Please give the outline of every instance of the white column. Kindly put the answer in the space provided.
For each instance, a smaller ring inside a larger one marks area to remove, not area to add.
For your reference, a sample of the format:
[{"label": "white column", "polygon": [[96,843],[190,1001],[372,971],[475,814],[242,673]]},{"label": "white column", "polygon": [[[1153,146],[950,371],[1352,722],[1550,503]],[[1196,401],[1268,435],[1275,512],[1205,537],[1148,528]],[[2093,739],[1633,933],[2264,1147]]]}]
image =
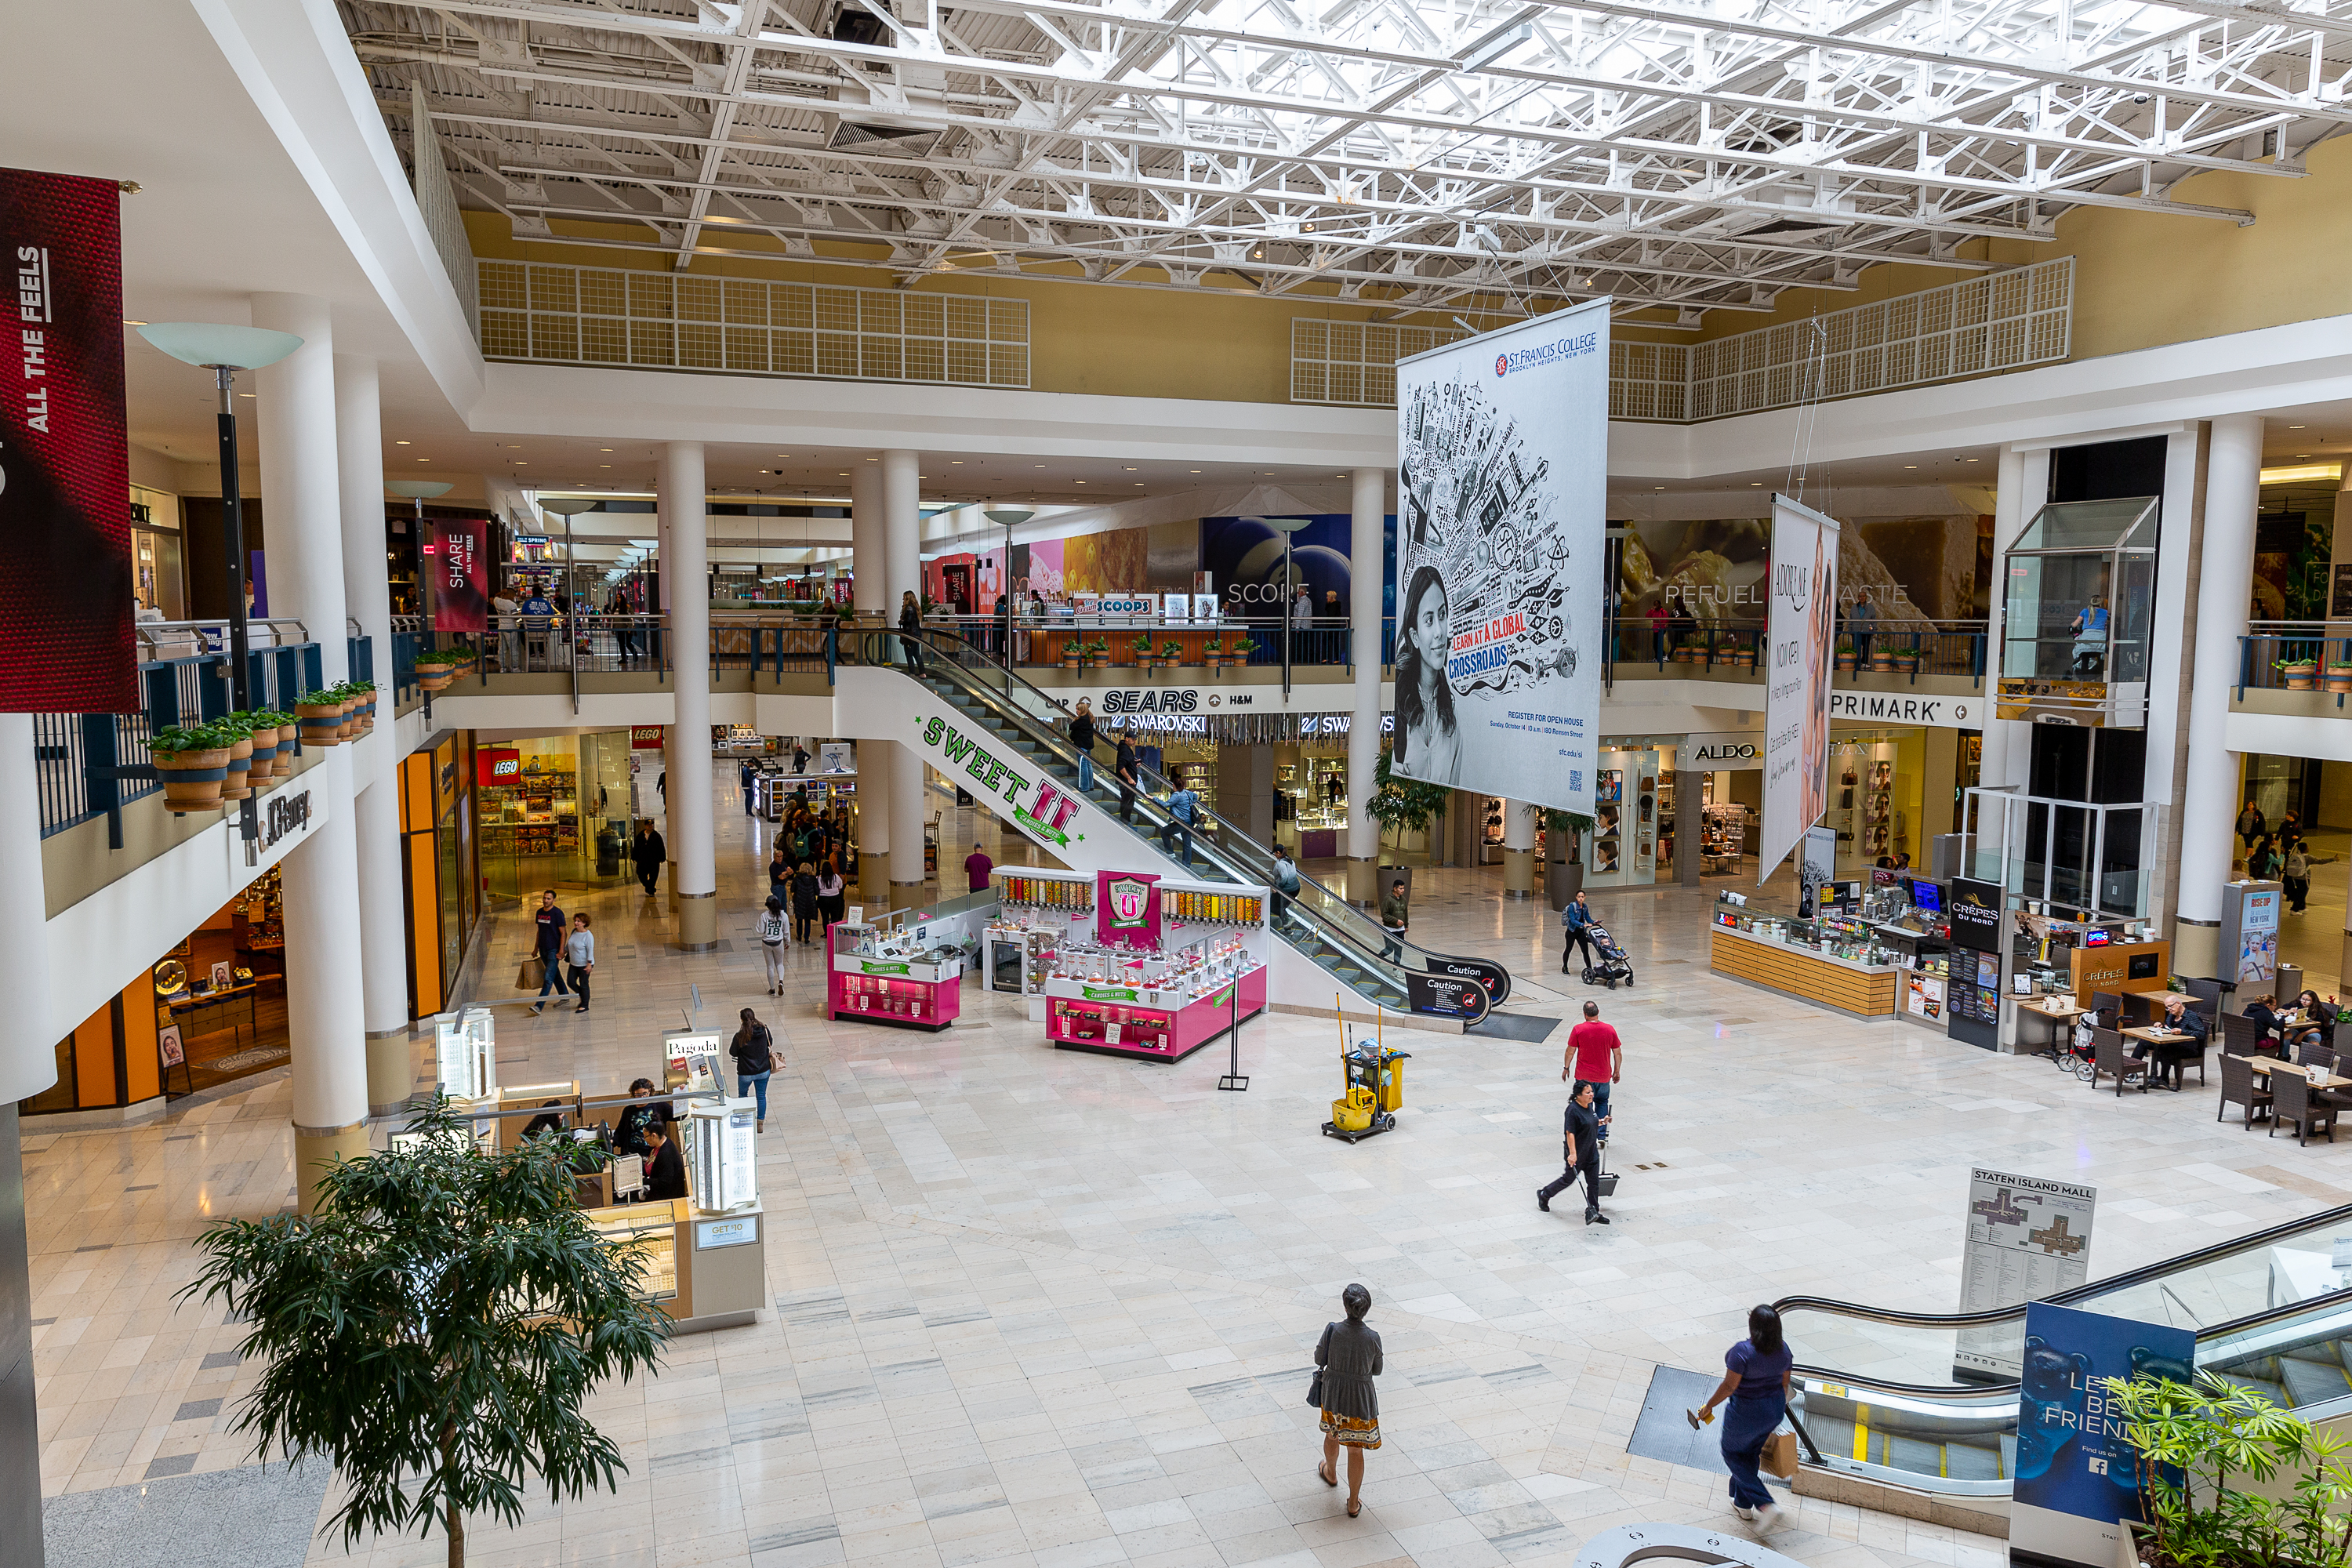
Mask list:
[{"label": "white column", "polygon": [[667,739],[669,847],[676,862],[675,889],[678,910],[677,942],[687,951],[710,951],[717,942],[710,715],[709,617],[704,449],[699,442],[667,443],[661,504],[672,556],[664,563],[664,579],[669,583],[674,720]]},{"label": "white column", "polygon": [[[857,900],[879,912],[889,908],[892,857],[893,777],[899,769],[899,748],[897,742],[867,739],[856,742],[858,821],[858,863],[856,868]],[[845,882],[850,878],[850,868],[842,868]]]},{"label": "white column", "polygon": [[364,741],[354,759],[354,826],[361,943],[369,959],[360,978],[368,1059],[370,1114],[390,1114],[405,1105],[415,1083],[405,967],[393,957],[406,952],[410,937],[405,914],[396,779],[399,758],[393,733],[391,596],[384,565],[385,519],[377,363],[371,358],[337,353],[333,362],[346,611],[372,644],[372,659],[383,697],[378,732]]},{"label": "white column", "polygon": [[1380,649],[1385,565],[1385,505],[1387,470],[1368,467],[1352,471],[1350,555],[1350,611],[1353,683],[1349,752],[1348,795],[1351,802],[1347,845],[1346,898],[1367,907],[1376,902],[1380,826],[1369,812],[1381,746],[1381,687],[1382,669]]},{"label": "white column", "polygon": [[[308,788],[324,821],[280,865],[287,913],[284,960],[297,1165],[308,1207],[314,1167],[337,1155],[364,1153],[369,1105],[356,839],[351,748],[326,749],[300,779],[272,793]],[[257,373],[257,423],[269,604],[273,616],[298,616],[320,647],[323,685],[347,679],[342,512],[331,326],[327,303],[303,295],[257,294],[252,297],[253,325],[300,334],[305,343],[291,355]]]},{"label": "white column", "polygon": [[[2160,935],[2170,938],[2178,894],[2179,797],[2186,770],[2186,719],[2191,690],[2193,642],[2200,605],[2192,596],[2203,541],[2202,477],[2209,428],[2200,423],[2168,437],[2160,510],[2153,600],[2149,609],[2142,798],[2159,809],[2141,814],[2137,866],[2147,873],[2145,911]],[[2110,596],[2109,654],[2112,678],[2118,630],[2131,609],[2118,583]]]},{"label": "white column", "polygon": [[[884,579],[883,615],[896,626],[904,593],[921,595],[919,453],[894,448],[881,454],[880,471]],[[920,903],[924,877],[925,761],[921,753],[900,743],[889,760],[889,874],[891,908],[909,907]]]},{"label": "white column", "polygon": [[859,458],[852,463],[851,479],[853,605],[860,616],[883,614],[889,601],[887,595],[887,575],[885,542],[883,485],[880,463]]},{"label": "white column", "polygon": [[2260,416],[2233,415],[2212,421],[2208,459],[2185,786],[2180,805],[2180,854],[2173,961],[2176,973],[2189,976],[2218,977],[2218,930],[2231,859],[2240,758],[2224,744],[2231,690],[2239,672],[2240,641],[2247,630],[2262,456],[2263,421]]},{"label": "white column", "polygon": [[1504,803],[1504,847],[1505,896],[1510,899],[1533,898],[1536,884],[1535,872],[1536,807],[1528,803],[1507,800]]},{"label": "white column", "polygon": [[[2007,585],[2006,552],[2047,499],[2049,452],[2005,447],[2000,453],[1998,472],[1985,687],[1979,695],[1982,729],[1979,786],[1988,788],[2025,784],[2030,767],[2031,725],[2024,721],[1995,718],[1995,699],[2001,672],[2003,626]],[[2005,848],[2001,837],[2004,817],[1997,811],[1979,814],[1976,850],[1993,858],[1990,864],[1968,869],[1992,872]]]},{"label": "white column", "polygon": [[[13,1114],[16,1101],[47,1089],[57,1079],[55,1047],[81,1019],[57,1020],[48,1016],[51,1003],[34,717],[26,713],[0,713],[0,877],[15,895],[0,902],[0,986],[5,986],[8,1005],[0,1014],[0,1102]],[[8,1267],[23,1268],[21,1254]]]}]

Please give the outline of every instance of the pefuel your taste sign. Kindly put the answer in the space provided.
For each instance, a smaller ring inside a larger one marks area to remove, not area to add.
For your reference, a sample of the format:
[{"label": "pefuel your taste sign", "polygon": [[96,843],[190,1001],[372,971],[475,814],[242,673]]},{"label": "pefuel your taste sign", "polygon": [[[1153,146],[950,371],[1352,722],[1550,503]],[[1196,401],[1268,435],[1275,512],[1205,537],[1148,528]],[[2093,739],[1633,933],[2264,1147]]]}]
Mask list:
[{"label": "pefuel your taste sign", "polygon": [[973,794],[985,793],[1004,802],[1016,824],[1042,841],[1065,848],[1086,835],[1068,831],[1081,805],[1077,799],[1063,793],[1054,779],[1033,780],[980,743],[979,739],[938,718],[917,717],[921,746],[932,753],[932,765],[950,775],[960,774],[973,781]]}]

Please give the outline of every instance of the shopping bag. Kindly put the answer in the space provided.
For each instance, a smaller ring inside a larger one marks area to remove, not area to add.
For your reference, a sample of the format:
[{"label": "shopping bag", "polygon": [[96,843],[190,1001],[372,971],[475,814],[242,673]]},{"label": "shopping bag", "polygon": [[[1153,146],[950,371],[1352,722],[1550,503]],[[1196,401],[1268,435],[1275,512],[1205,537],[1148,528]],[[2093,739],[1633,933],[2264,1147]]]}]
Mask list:
[{"label": "shopping bag", "polygon": [[1606,1169],[1606,1145],[1602,1142],[1598,1151],[1600,1170],[1596,1177],[1596,1193],[1601,1197],[1612,1197],[1617,1190],[1618,1176]]},{"label": "shopping bag", "polygon": [[545,965],[538,959],[528,959],[521,962],[516,984],[518,989],[528,990],[536,989],[545,983]]},{"label": "shopping bag", "polygon": [[1766,1440],[1760,1462],[1763,1470],[1784,1480],[1793,1481],[1797,1474],[1799,1462],[1797,1437],[1793,1432],[1783,1429],[1773,1432]]}]

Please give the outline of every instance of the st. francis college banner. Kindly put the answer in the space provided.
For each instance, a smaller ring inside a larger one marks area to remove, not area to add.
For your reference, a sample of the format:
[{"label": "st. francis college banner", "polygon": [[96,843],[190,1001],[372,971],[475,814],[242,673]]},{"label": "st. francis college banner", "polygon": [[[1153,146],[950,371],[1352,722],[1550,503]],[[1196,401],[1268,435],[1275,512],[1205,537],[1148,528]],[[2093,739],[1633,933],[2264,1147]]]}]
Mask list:
[{"label": "st. francis college banner", "polygon": [[1776,494],[1769,584],[1768,691],[1764,794],[1759,861],[1759,885],[1824,814],[1827,805],[1831,679],[1832,672],[1839,523]]},{"label": "st. francis college banner", "polygon": [[118,184],[108,180],[0,169],[0,245],[13,268],[16,305],[0,405],[0,539],[5,539],[9,569],[0,576],[0,712],[124,712],[139,708],[133,641]]},{"label": "st. francis college banner", "polygon": [[1397,775],[1584,815],[1593,812],[1604,595],[1609,302],[1601,299],[1402,361],[1397,365],[1400,449],[1393,771]]}]

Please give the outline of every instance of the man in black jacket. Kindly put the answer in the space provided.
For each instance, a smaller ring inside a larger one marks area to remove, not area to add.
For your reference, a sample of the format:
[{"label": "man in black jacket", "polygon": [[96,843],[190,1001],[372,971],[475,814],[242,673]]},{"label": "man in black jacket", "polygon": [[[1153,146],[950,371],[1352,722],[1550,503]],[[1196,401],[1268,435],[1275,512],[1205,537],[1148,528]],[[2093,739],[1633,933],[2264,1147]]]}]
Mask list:
[{"label": "man in black jacket", "polygon": [[1076,706],[1076,710],[1067,726],[1068,738],[1078,754],[1079,773],[1079,790],[1083,795],[1090,795],[1093,788],[1093,763],[1092,748],[1097,739],[1089,700],[1080,698]]},{"label": "man in black jacket", "polygon": [[924,624],[921,607],[914,592],[909,590],[903,592],[898,620],[903,656],[909,670],[919,675],[924,671],[923,640]]},{"label": "man in black jacket", "polygon": [[1600,1130],[1612,1120],[1594,1111],[1594,1087],[1590,1081],[1579,1080],[1564,1113],[1564,1170],[1559,1178],[1538,1191],[1538,1208],[1549,1213],[1550,1199],[1572,1184],[1580,1174],[1585,1184],[1586,1205],[1585,1220],[1588,1225],[1611,1223],[1599,1206]]},{"label": "man in black jacket", "polygon": [[1123,822],[1132,825],[1136,791],[1140,787],[1139,763],[1135,747],[1128,736],[1122,732],[1117,742],[1116,771],[1120,788],[1120,810]]},{"label": "man in black jacket", "polygon": [[637,877],[647,896],[655,894],[656,880],[666,859],[666,842],[649,820],[641,822],[632,845],[632,858]]}]

